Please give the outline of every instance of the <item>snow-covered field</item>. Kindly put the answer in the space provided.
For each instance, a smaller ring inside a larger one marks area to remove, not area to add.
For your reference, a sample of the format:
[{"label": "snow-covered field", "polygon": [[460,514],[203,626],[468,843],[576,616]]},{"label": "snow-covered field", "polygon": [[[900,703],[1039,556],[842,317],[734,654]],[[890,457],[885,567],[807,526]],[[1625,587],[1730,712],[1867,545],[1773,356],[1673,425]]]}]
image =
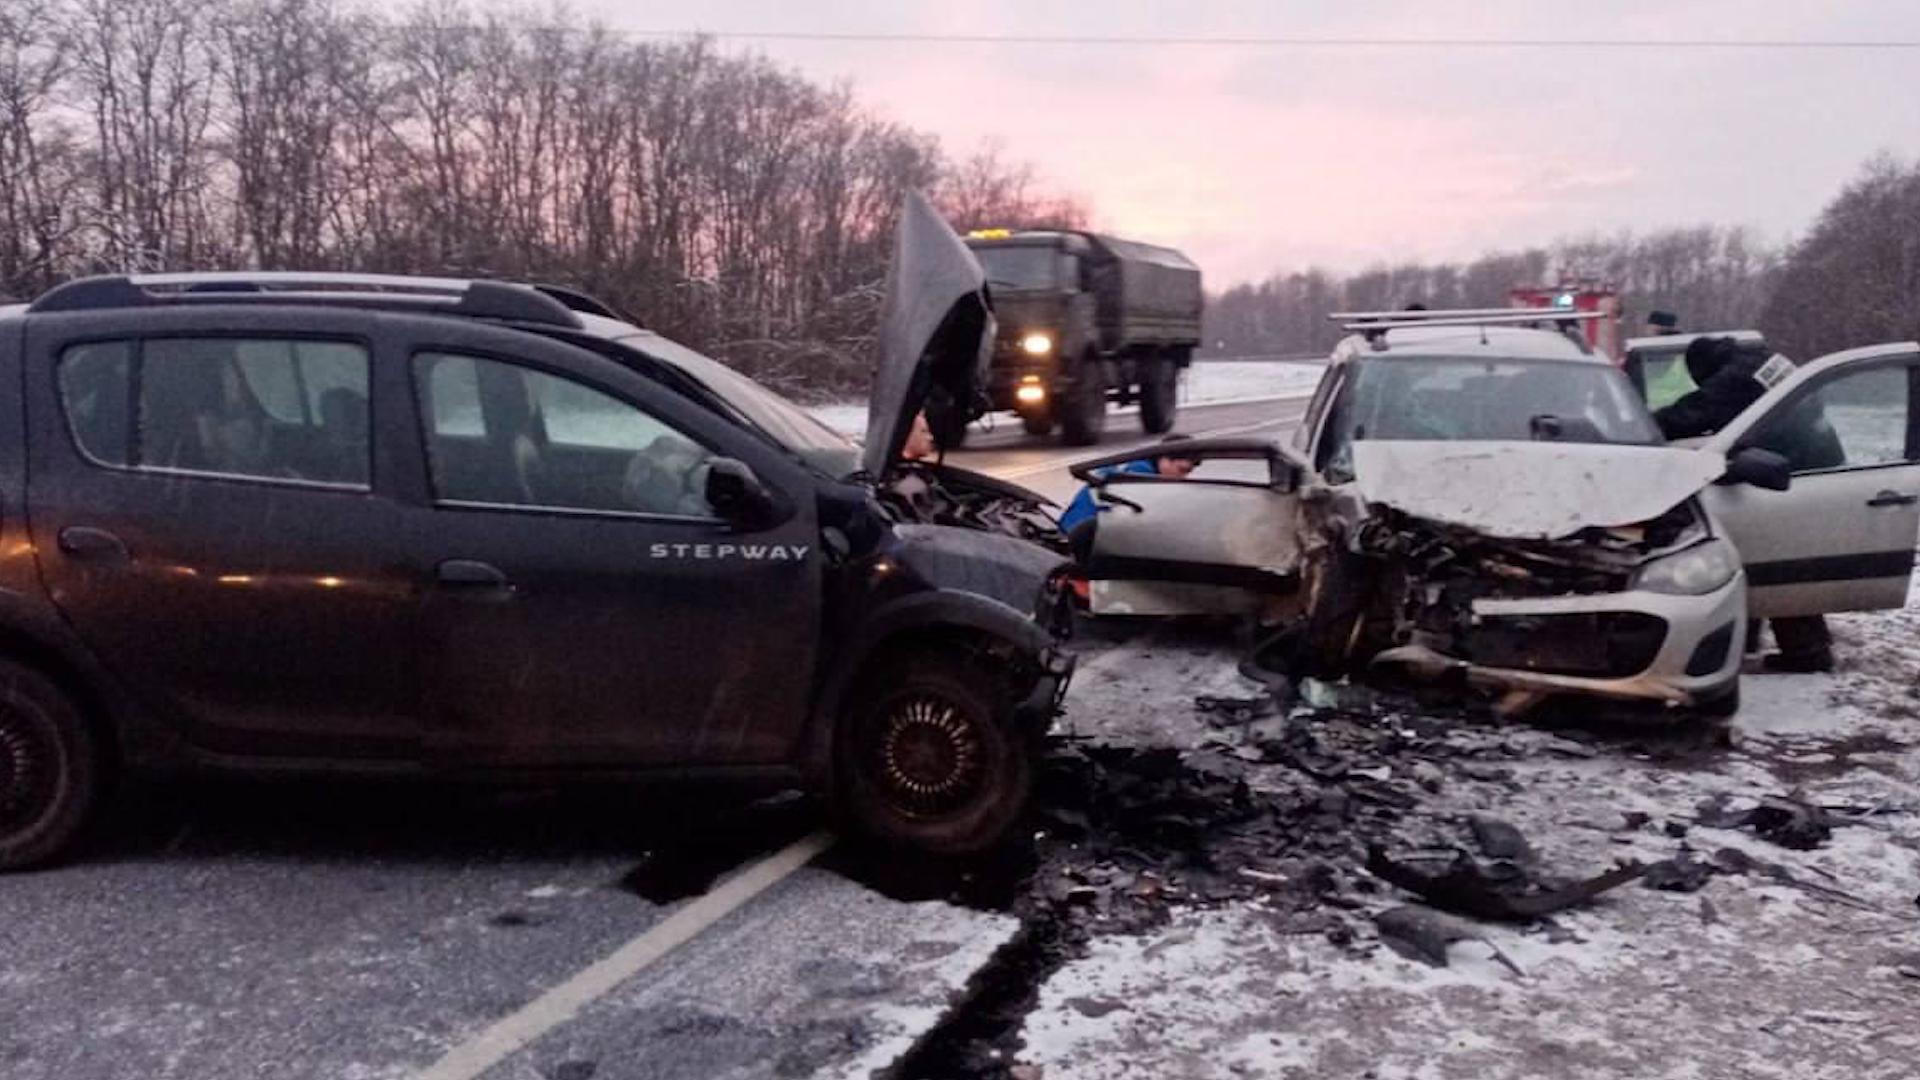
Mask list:
[{"label": "snow-covered field", "polygon": [[[1197,362],[1183,375],[1179,399],[1184,405],[1246,401],[1310,393],[1324,369],[1322,365],[1283,361],[1227,361],[1223,362]],[[837,430],[852,435],[864,434],[867,408],[863,401],[812,406],[809,412]]]},{"label": "snow-covered field", "polygon": [[[1138,1077],[1369,1077],[1378,1080],[1488,1080],[1549,1078],[1891,1080],[1920,1075],[1920,587],[1905,611],[1834,618],[1841,669],[1830,675],[1750,675],[1729,744],[1646,741],[1630,733],[1583,736],[1590,753],[1549,753],[1541,717],[1505,730],[1532,749],[1484,776],[1450,772],[1421,815],[1493,814],[1520,828],[1548,866],[1570,877],[1588,876],[1627,858],[1650,864],[1690,849],[1706,860],[1728,850],[1785,872],[1718,873],[1698,892],[1656,891],[1635,882],[1532,927],[1476,923],[1484,940],[1454,943],[1442,969],[1404,958],[1365,933],[1345,944],[1293,927],[1261,901],[1189,909],[1152,934],[1102,936],[1044,982],[1016,1058],[1050,1080]],[[1118,660],[1091,659],[1076,682],[1068,709],[1077,731],[1132,742],[1195,743],[1211,731],[1193,705],[1195,695],[1236,690],[1230,655],[1150,642]],[[1702,820],[1702,800],[1789,794],[1829,808],[1840,825],[1814,850],[1791,850]],[[1413,899],[1388,887],[1367,903],[1369,914]],[[1520,972],[1494,961],[1496,947]]]}]

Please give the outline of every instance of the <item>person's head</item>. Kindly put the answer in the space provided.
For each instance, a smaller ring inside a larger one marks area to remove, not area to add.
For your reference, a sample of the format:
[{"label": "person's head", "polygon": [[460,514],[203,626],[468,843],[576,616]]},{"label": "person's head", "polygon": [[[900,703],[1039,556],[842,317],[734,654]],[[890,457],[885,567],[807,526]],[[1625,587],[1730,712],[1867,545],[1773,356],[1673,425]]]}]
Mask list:
[{"label": "person's head", "polygon": [[1646,331],[1651,336],[1671,335],[1678,332],[1679,321],[1677,315],[1671,312],[1660,310],[1656,310],[1649,313],[1646,320]]},{"label": "person's head", "polygon": [[937,452],[937,446],[924,412],[916,413],[901,451],[901,457],[908,461],[920,461],[934,458]]},{"label": "person's head", "polygon": [[[1176,479],[1184,479],[1196,468],[1198,463],[1195,459],[1182,456],[1175,452],[1163,452],[1156,460],[1156,471],[1159,475]],[[1177,450],[1174,445],[1189,439],[1187,435],[1173,434],[1163,439],[1161,445],[1164,451],[1170,447]]]},{"label": "person's head", "polygon": [[1734,340],[1728,337],[1699,337],[1689,343],[1685,355],[1685,365],[1695,385],[1702,385],[1725,366],[1736,354],[1737,346]]}]

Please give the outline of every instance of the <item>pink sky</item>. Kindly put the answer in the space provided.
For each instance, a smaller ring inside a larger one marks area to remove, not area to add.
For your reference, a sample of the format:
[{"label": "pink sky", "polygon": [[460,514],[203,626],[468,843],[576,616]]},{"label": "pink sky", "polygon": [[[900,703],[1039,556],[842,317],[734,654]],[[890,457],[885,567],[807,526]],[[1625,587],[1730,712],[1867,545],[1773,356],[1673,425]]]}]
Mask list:
[{"label": "pink sky", "polygon": [[[1032,162],[1050,184],[1085,197],[1102,229],[1186,248],[1219,286],[1309,264],[1352,270],[1383,260],[1460,257],[1582,233],[1710,222],[1753,226],[1770,240],[1794,236],[1873,152],[1920,152],[1920,51],[1528,50],[806,42],[723,39],[727,49],[755,49],[821,79],[846,79],[874,111],[940,135],[956,153],[997,138],[1009,157]],[[583,10],[622,30],[1226,37],[1920,40],[1920,5],[1907,0],[1591,0],[1581,3],[1349,0],[1334,14],[1307,0],[1236,4],[979,0],[969,5],[853,1],[828,7],[759,0],[710,0],[700,5],[591,0]]]}]

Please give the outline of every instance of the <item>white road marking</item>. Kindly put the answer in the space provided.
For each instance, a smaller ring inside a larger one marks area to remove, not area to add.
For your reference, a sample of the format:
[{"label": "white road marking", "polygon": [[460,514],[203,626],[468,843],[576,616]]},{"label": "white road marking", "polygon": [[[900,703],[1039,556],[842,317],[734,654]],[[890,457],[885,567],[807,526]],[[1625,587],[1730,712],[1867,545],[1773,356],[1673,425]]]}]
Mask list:
[{"label": "white road marking", "polygon": [[416,1080],[472,1080],[545,1033],[572,1019],[586,1006],[685,943],[757,895],[791,875],[832,845],[834,837],[818,831],[751,865],[632,940],[453,1050],[416,1076]]}]

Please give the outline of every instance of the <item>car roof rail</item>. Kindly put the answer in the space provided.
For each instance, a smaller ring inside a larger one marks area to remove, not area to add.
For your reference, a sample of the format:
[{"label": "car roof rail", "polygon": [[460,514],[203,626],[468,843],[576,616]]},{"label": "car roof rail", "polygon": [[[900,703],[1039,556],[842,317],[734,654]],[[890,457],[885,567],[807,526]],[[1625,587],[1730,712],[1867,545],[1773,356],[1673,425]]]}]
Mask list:
[{"label": "car roof rail", "polygon": [[626,322],[639,328],[646,329],[644,323],[637,317],[582,290],[563,285],[535,282],[530,287],[557,300],[573,311]]},{"label": "car roof rail", "polygon": [[96,276],[67,282],[41,295],[27,308],[29,313],[69,312],[158,306],[184,302],[224,302],[272,299],[369,306],[420,304],[436,311],[480,318],[548,324],[577,329],[582,325],[572,306],[535,287],[489,280],[327,272],[239,271]]},{"label": "car roof rail", "polygon": [[1609,317],[1605,312],[1586,312],[1557,309],[1501,309],[1500,313],[1475,316],[1466,316],[1455,313],[1445,313],[1440,317],[1407,320],[1394,317],[1401,313],[1370,315],[1343,323],[1343,329],[1355,332],[1369,333],[1412,327],[1469,327],[1491,325],[1520,325],[1546,322],[1557,323],[1588,321]]}]

